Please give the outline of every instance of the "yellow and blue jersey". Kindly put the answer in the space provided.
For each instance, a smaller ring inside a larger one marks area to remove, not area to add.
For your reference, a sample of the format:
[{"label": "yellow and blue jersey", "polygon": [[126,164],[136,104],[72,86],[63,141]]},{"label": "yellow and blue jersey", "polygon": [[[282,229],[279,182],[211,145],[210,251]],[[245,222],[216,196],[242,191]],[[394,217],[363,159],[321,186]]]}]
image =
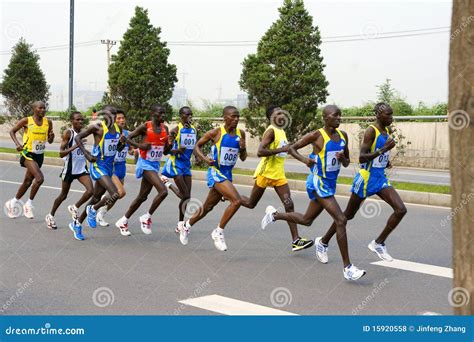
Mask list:
[{"label": "yellow and blue jersey", "polygon": [[[116,155],[115,156],[113,170],[113,174],[119,178],[121,180],[125,178],[126,174],[126,158],[130,147],[128,143],[127,143],[121,151],[117,151]],[[125,137],[128,137],[130,131],[123,129],[122,132]]]},{"label": "yellow and blue jersey", "polygon": [[314,193],[316,192],[317,195],[322,198],[333,196],[336,190],[336,184],[341,165],[336,156],[338,152],[344,151],[347,143],[345,137],[339,129],[335,129],[340,138],[337,142],[332,140],[322,127],[319,131],[324,140],[322,149],[317,154],[311,153],[308,157],[316,160],[316,164],[313,165],[310,170],[311,171],[307,179],[306,186],[308,195],[311,200],[316,200]]},{"label": "yellow and blue jersey", "polygon": [[[385,188],[391,186],[390,181],[386,178],[385,171],[389,161],[390,151],[385,152],[379,155],[379,156],[368,162],[360,164],[360,170],[356,175],[352,184],[351,191],[361,198],[365,198],[373,195]],[[370,125],[375,131],[375,137],[370,149],[370,154],[382,148],[389,137],[389,132],[388,128],[385,128],[387,134],[382,134],[375,125]]]},{"label": "yellow and blue jersey", "polygon": [[208,169],[208,186],[213,187],[215,183],[219,183],[228,180],[232,181],[232,170],[235,165],[236,164],[240,149],[241,132],[237,127],[235,135],[231,135],[225,130],[224,126],[220,126],[220,138],[211,149],[211,154],[215,164]]},{"label": "yellow and blue jersey", "polygon": [[115,133],[111,133],[108,128],[106,124],[102,122],[103,135],[98,145],[94,145],[92,151],[92,155],[96,157],[97,161],[92,164],[91,171],[91,175],[94,180],[98,180],[105,175],[111,177],[113,173],[113,165],[114,161],[117,151],[117,147],[120,137],[120,129],[116,123],[114,123]]},{"label": "yellow and blue jersey", "polygon": [[186,127],[180,122],[178,125],[178,131],[174,141],[172,149],[177,150],[183,147],[186,148],[184,152],[174,155],[170,155],[166,161],[161,173],[167,177],[173,178],[177,176],[191,176],[191,157],[197,141],[197,129],[192,124],[190,127]]}]

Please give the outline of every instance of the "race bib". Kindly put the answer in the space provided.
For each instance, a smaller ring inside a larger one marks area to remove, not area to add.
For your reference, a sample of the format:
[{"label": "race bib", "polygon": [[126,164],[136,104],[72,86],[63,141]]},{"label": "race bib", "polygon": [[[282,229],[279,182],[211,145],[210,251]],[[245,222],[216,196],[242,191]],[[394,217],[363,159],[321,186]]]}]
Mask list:
[{"label": "race bib", "polygon": [[388,152],[383,153],[373,160],[372,165],[372,167],[379,168],[384,168],[387,166],[389,159],[390,155],[390,151],[386,151]]},{"label": "race bib", "polygon": [[[286,140],[281,140],[279,144],[278,148],[282,148],[284,147],[289,143]],[[287,152],[281,152],[277,154],[278,157],[285,158],[289,155],[288,154]]]},{"label": "race bib", "polygon": [[36,140],[35,139],[32,143],[32,149],[34,149],[30,152],[37,154],[42,154],[45,152],[45,148],[46,146],[44,141]]},{"label": "race bib", "polygon": [[72,152],[74,159],[85,159],[85,157],[83,151],[79,148],[77,148]]},{"label": "race bib", "polygon": [[122,162],[126,161],[126,157],[128,152],[128,146],[125,146],[122,151],[116,153],[114,161],[117,162]]},{"label": "race bib", "polygon": [[117,145],[119,141],[119,139],[105,139],[104,142],[104,156],[115,156],[115,155],[117,151]]},{"label": "race bib", "polygon": [[338,171],[340,168],[340,163],[336,156],[336,154],[340,151],[329,151],[331,152],[327,152],[326,161],[326,172],[331,172]]},{"label": "race bib", "polygon": [[147,150],[146,159],[153,162],[160,161],[163,155],[164,151],[164,146],[153,146],[153,144],[149,150]]},{"label": "race bib", "polygon": [[221,147],[221,151],[219,164],[225,166],[234,166],[236,163],[238,156],[239,148]]},{"label": "race bib", "polygon": [[196,134],[194,133],[181,133],[180,144],[181,147],[186,147],[186,149],[194,149],[194,147],[196,143]]}]

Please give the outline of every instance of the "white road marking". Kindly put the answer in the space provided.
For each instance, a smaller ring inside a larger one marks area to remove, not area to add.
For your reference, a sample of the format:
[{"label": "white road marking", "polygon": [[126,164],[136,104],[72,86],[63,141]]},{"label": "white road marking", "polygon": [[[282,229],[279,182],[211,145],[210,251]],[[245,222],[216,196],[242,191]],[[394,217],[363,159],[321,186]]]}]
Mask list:
[{"label": "white road marking", "polygon": [[404,270],[420,273],[443,277],[448,278],[453,278],[453,269],[445,267],[436,266],[427,264],[413,262],[409,261],[395,259],[391,262],[383,261],[379,261],[371,263],[371,264],[375,265]]},{"label": "white road marking", "polygon": [[[21,185],[23,183],[19,182],[16,182],[4,180],[0,180],[0,183],[4,183],[11,184]],[[62,188],[49,186],[43,185],[42,184],[41,189],[45,189],[62,190],[60,189]],[[69,191],[71,192],[75,192],[82,193],[85,191],[83,190],[70,189]]]},{"label": "white road marking", "polygon": [[227,315],[298,315],[293,313],[280,310],[251,303],[230,298],[218,295],[210,295],[194,298],[190,298],[185,300],[179,301],[180,303],[215,312]]}]

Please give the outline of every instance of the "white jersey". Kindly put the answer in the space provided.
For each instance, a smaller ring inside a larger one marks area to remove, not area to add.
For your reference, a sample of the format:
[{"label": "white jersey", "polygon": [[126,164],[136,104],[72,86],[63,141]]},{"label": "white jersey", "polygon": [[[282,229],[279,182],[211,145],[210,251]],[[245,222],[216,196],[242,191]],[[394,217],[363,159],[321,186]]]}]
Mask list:
[{"label": "white jersey", "polygon": [[[64,167],[61,175],[77,175],[89,172],[88,171],[86,161],[83,151],[78,147],[72,151],[66,156],[63,158],[64,162]],[[78,134],[73,129],[69,129],[71,133],[71,137],[68,143],[66,148],[72,147],[75,143],[75,138]]]}]

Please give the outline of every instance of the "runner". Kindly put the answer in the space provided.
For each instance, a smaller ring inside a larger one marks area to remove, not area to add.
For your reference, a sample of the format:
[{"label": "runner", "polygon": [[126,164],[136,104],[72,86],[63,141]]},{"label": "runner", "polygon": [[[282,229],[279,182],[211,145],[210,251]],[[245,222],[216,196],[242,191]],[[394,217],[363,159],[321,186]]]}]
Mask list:
[{"label": "runner", "polygon": [[[279,106],[270,106],[266,112],[267,119],[271,122],[265,131],[261,142],[258,148],[257,154],[261,159],[254,174],[255,182],[250,197],[242,196],[242,206],[252,209],[256,206],[262,197],[267,187],[273,187],[278,195],[284,207],[286,212],[294,212],[294,204],[291,198],[291,194],[285,174],[284,165],[289,147],[284,129],[282,128],[286,121],[286,114]],[[288,220],[288,223],[292,237],[292,251],[299,251],[311,247],[314,241],[299,237],[297,223]]]},{"label": "runner", "polygon": [[[393,110],[388,104],[382,103],[377,103],[374,109],[376,119],[375,124],[371,125],[366,129],[363,142],[361,147],[359,161],[361,163],[359,172],[355,176],[351,190],[352,193],[346,209],[344,213],[349,221],[353,218],[366,198],[376,194],[383,200],[392,207],[394,211],[389,218],[385,227],[382,232],[376,239],[371,241],[368,246],[369,250],[377,254],[380,259],[387,261],[393,261],[393,259],[387,251],[385,242],[390,233],[395,229],[406,214],[407,210],[402,200],[397,192],[391,185],[385,174],[385,169],[391,167],[389,160],[390,154],[390,150],[395,147],[395,141],[389,136],[390,132],[389,127],[393,121]],[[334,222],[331,227],[323,237],[316,238],[316,247],[318,259],[325,264],[328,261],[327,250],[328,243],[336,231]]]},{"label": "runner", "polygon": [[[133,149],[130,149],[130,145],[126,144],[122,151],[116,153],[115,158],[113,164],[113,170],[112,181],[116,187],[118,191],[119,199],[125,197],[126,193],[124,186],[124,181],[126,174],[126,160],[127,154],[133,155],[134,153]],[[117,125],[122,131],[122,136],[128,137],[129,131],[125,129],[126,123],[126,119],[124,111],[120,109],[117,109],[116,121]],[[105,221],[104,217],[107,212],[113,207],[116,202],[111,202],[106,206],[101,207],[97,213],[97,221],[100,226],[109,226],[109,223]]]},{"label": "runner", "polygon": [[[45,118],[46,108],[45,103],[41,101],[37,101],[32,104],[33,115],[28,117],[22,118],[10,131],[10,136],[16,145],[16,150],[20,152],[20,166],[27,168],[23,182],[19,188],[15,197],[9,200],[5,204],[5,211],[10,219],[19,217],[23,208],[23,214],[26,218],[33,219],[34,215],[33,210],[34,210],[33,201],[44,180],[43,174],[40,170],[44,159],[44,153],[47,141],[50,145],[54,140],[53,125],[50,119]],[[28,201],[21,207],[21,198],[31,186],[30,195]],[[23,128],[23,145],[17,140],[16,133]]]},{"label": "runner", "polygon": [[180,121],[177,127],[170,131],[170,135],[173,146],[170,155],[166,161],[161,174],[166,177],[173,178],[175,183],[179,190],[179,195],[180,199],[179,206],[179,218],[175,232],[180,234],[180,240],[182,244],[188,244],[187,235],[184,230],[184,218],[187,205],[191,196],[192,181],[191,168],[191,158],[197,138],[197,130],[192,124],[192,111],[190,107],[186,106],[179,109]]},{"label": "runner", "polygon": [[[226,225],[239,208],[241,204],[241,197],[232,183],[232,170],[236,162],[239,155],[242,162],[247,158],[245,132],[237,127],[240,118],[240,114],[236,107],[230,106],[226,106],[223,111],[224,125],[207,132],[197,143],[195,147],[195,154],[209,165],[208,174],[208,186],[210,190],[204,203],[185,224],[182,233],[184,235],[183,240],[187,243],[190,228],[204,217],[224,198],[230,202],[223,215],[217,228],[213,230],[211,236],[217,249],[221,251],[226,251],[227,247],[224,236],[224,229]],[[210,157],[203,154],[201,147],[211,140],[213,144]]]},{"label": "runner", "polygon": [[[88,226],[95,229],[97,225],[96,218],[97,210],[104,205],[115,202],[119,197],[118,191],[111,178],[113,173],[113,163],[117,151],[123,150],[124,144],[119,143],[121,136],[121,130],[115,122],[116,110],[114,106],[106,105],[101,112],[103,119],[98,123],[90,125],[86,130],[76,135],[75,141],[78,146],[83,152],[86,158],[91,164],[90,170],[91,176],[95,183],[91,199],[80,217],[69,224],[69,228],[73,231],[74,237],[78,240],[85,240],[82,231],[82,224],[87,217]],[[91,154],[83,145],[82,140],[92,134],[94,138],[94,145]],[[108,196],[102,197],[106,190],[108,192]]]},{"label": "runner", "polygon": [[[335,221],[337,239],[344,265],[343,274],[346,280],[356,280],[363,276],[366,272],[351,264],[349,257],[346,232],[346,226],[347,220],[334,196],[336,189],[336,183],[341,164],[346,168],[349,164],[348,138],[346,133],[338,129],[341,119],[341,111],[336,105],[328,105],[323,110],[324,127],[308,134],[294,144],[289,147],[289,153],[294,157],[308,166],[311,170],[306,183],[308,195],[311,201],[305,214],[293,212],[281,213],[271,206],[266,207],[266,213],[262,221],[262,229],[276,220],[283,220],[310,226],[323,210],[327,211]],[[301,155],[298,150],[310,144],[314,148],[308,159]]]},{"label": "runner", "polygon": [[[146,234],[151,234],[152,216],[155,211],[168,194],[167,188],[159,177],[160,161],[163,155],[168,153],[172,147],[168,140],[168,128],[164,123],[164,119],[165,111],[163,106],[156,104],[151,109],[151,120],[144,123],[128,135],[127,142],[131,145],[140,149],[140,155],[137,162],[136,169],[136,178],[142,178],[140,189],[138,194],[123,217],[118,220],[115,224],[120,230],[121,234],[125,236],[131,235],[128,229],[128,220],[147,198],[153,187],[157,190],[158,194],[154,199],[150,208],[147,213],[139,217],[141,229]],[[131,140],[137,136],[144,136],[143,143],[138,144]]]},{"label": "runner", "polygon": [[80,112],[76,111],[70,114],[71,128],[66,129],[63,134],[59,153],[60,157],[64,159],[64,166],[60,176],[62,180],[61,192],[54,202],[50,213],[46,215],[45,219],[48,229],[57,229],[57,225],[54,216],[59,207],[67,197],[72,183],[76,179],[84,186],[85,191],[79,200],[74,204],[68,206],[68,210],[73,217],[73,219],[77,218],[78,208],[89,200],[93,192],[93,185],[88,170],[84,154],[74,141],[76,135],[80,133],[83,127],[84,118]]}]

